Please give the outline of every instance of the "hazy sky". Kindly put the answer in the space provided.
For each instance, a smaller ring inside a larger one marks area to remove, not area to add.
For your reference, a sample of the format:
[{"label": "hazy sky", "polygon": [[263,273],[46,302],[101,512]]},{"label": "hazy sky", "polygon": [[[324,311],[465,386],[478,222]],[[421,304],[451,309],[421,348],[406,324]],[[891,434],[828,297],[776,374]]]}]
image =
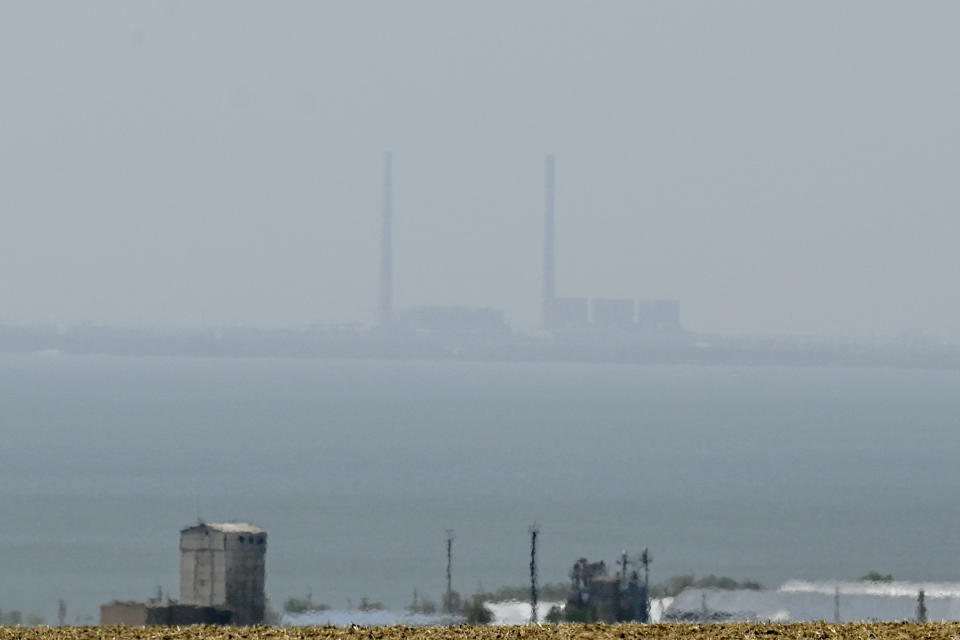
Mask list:
[{"label": "hazy sky", "polygon": [[960,210],[960,3],[949,1],[744,2],[416,1],[6,2],[0,5],[0,176],[0,321],[280,326],[372,318],[376,299],[382,153],[394,151],[396,305],[453,304],[499,307],[520,328],[535,325],[539,306],[544,153],[557,156],[557,295],[679,299],[684,323],[692,330],[870,336],[918,327],[960,341],[959,254]]}]

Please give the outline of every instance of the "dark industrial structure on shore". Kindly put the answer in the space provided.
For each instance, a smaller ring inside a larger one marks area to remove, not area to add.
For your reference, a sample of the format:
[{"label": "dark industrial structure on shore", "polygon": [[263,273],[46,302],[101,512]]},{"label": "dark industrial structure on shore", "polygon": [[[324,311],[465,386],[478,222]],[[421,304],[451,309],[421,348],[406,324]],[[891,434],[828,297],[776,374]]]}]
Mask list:
[{"label": "dark industrial structure on shore", "polygon": [[645,573],[642,579],[636,569],[628,572],[628,566],[632,563],[625,552],[621,555],[620,570],[613,575],[609,575],[604,561],[590,563],[586,558],[580,558],[570,570],[571,588],[566,605],[567,620],[610,623],[631,621],[640,622],[649,622],[649,579],[648,575],[649,555],[646,548],[639,560]]}]

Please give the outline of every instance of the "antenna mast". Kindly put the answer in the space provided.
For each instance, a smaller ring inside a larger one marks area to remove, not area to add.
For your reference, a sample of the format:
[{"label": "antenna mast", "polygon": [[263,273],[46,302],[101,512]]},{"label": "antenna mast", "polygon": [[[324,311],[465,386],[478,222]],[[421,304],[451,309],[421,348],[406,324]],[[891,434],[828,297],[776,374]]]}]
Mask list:
[{"label": "antenna mast", "polygon": [[644,608],[644,622],[649,622],[650,618],[650,607],[649,584],[649,567],[652,561],[652,558],[647,547],[645,547],[641,555],[640,559],[644,572],[644,582],[643,593],[644,600],[643,604]]},{"label": "antenna mast", "polygon": [[537,587],[536,545],[539,528],[537,524],[533,524],[529,529],[531,536],[531,554],[530,567],[531,589],[531,609],[532,613],[531,620],[534,624],[538,622],[537,600],[538,600]]},{"label": "antenna mast", "polygon": [[627,584],[628,584],[627,577],[628,555],[626,550],[622,550],[621,557],[620,587],[621,589],[625,589]]},{"label": "antenna mast", "polygon": [[452,545],[455,537],[453,529],[446,529],[446,550],[447,554],[446,577],[446,592],[444,600],[446,613],[453,613],[452,569]]},{"label": "antenna mast", "polygon": [[645,586],[649,586],[649,566],[652,561],[652,558],[649,552],[647,547],[645,547],[641,555],[641,563],[644,569],[644,582]]}]

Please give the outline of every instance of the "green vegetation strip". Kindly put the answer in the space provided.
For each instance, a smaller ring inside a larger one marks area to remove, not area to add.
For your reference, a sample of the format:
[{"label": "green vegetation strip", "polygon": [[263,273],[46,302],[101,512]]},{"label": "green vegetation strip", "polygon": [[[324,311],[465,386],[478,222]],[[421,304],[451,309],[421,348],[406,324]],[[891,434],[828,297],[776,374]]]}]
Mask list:
[{"label": "green vegetation strip", "polygon": [[504,627],[486,626],[430,627],[254,627],[250,628],[205,626],[177,627],[0,627],[0,640],[253,640],[266,639],[289,640],[471,640],[628,640],[774,640],[780,638],[795,640],[880,640],[884,639],[913,640],[960,640],[960,623],[898,623],[858,623],[836,624],[820,623],[764,624],[739,623],[735,624],[582,625],[570,624],[536,626],[530,625]]}]

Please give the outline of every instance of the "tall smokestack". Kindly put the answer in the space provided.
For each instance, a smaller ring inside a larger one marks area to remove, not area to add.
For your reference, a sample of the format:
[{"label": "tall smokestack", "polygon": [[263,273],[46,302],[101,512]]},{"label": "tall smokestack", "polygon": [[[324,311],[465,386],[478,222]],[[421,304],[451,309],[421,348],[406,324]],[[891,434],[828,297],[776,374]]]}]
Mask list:
[{"label": "tall smokestack", "polygon": [[543,273],[541,304],[541,321],[543,328],[550,328],[550,311],[555,294],[554,235],[554,155],[549,153],[546,157],[545,174],[545,203]]},{"label": "tall smokestack", "polygon": [[379,322],[381,326],[387,326],[392,322],[393,310],[392,238],[392,155],[389,151],[384,156],[384,174],[381,231],[381,251],[379,305]]}]

